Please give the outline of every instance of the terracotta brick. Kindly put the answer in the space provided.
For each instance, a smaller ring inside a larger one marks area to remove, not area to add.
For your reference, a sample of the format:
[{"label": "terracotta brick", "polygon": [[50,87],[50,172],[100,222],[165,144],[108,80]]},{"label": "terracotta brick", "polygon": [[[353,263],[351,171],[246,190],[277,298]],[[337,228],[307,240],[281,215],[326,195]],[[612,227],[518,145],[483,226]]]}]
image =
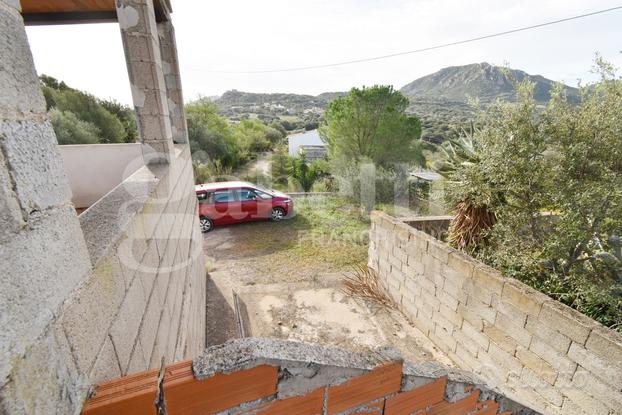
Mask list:
[{"label": "terracotta brick", "polygon": [[492,400],[486,400],[484,401],[480,401],[477,405],[478,410],[477,411],[472,414],[474,415],[496,415],[499,408],[499,404]]},{"label": "terracotta brick", "polygon": [[402,367],[401,363],[390,363],[375,369],[370,373],[358,377],[339,385],[329,387],[328,391],[327,410],[328,414],[334,414],[353,408],[382,397],[399,391],[401,384],[401,379]]},{"label": "terracotta brick", "polygon": [[88,415],[132,414],[141,415],[156,415],[156,411],[155,402],[157,397],[158,387],[158,370],[153,370],[124,377],[103,383],[97,386],[95,394],[87,401],[83,408],[82,415]]},{"label": "terracotta brick", "polygon": [[251,412],[257,415],[295,415],[317,415],[322,413],[325,388],[321,387],[303,396],[296,396],[271,402]]},{"label": "terracotta brick", "polygon": [[229,374],[217,374],[210,378],[202,380],[195,379],[192,371],[191,360],[171,365],[166,368],[163,385],[168,415],[186,415],[215,413],[238,406],[243,403],[267,397],[276,394],[277,378],[277,368],[267,365],[258,366],[254,368],[242,370]]},{"label": "terracotta brick", "polygon": [[466,397],[453,403],[445,401],[435,405],[426,412],[426,415],[466,415],[471,413],[477,409],[477,404],[480,392],[478,389]]},{"label": "terracotta brick", "polygon": [[447,380],[446,376],[431,383],[422,386],[407,392],[402,392],[395,396],[386,400],[385,410],[384,415],[409,415],[414,412],[434,405],[443,401]]},{"label": "terracotta brick", "polygon": [[366,405],[363,406],[363,408],[358,408],[354,413],[358,415],[384,415],[385,399],[381,400],[381,401]]}]

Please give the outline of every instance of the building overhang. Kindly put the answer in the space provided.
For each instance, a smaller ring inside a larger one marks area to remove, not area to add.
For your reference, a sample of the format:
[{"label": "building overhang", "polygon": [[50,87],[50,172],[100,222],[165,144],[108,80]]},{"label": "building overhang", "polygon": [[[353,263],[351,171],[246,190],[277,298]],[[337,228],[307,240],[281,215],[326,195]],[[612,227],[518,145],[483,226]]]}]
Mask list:
[{"label": "building overhang", "polygon": [[[26,25],[82,24],[93,23],[108,23],[117,21],[117,15],[116,11],[115,0],[51,0],[47,1],[33,0],[21,0],[22,14]],[[154,7],[156,14],[156,21],[160,22],[169,20],[171,11],[170,0],[154,0]]]}]

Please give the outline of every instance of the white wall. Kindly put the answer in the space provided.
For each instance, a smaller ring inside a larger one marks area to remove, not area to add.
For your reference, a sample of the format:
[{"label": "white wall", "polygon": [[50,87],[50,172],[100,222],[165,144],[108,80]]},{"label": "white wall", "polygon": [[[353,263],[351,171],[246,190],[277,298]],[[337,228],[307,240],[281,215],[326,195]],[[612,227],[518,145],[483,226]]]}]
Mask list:
[{"label": "white wall", "polygon": [[65,171],[68,177],[71,190],[73,194],[72,201],[76,208],[87,208],[119,184],[137,170],[144,165],[143,157],[140,143],[121,144],[66,145],[57,146],[63,159]]}]

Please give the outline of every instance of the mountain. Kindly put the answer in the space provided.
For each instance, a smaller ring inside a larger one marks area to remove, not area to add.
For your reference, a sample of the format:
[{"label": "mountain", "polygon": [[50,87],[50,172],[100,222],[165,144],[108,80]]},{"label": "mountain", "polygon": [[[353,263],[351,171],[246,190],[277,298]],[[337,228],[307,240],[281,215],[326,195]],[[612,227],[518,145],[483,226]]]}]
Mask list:
[{"label": "mountain", "polygon": [[[458,102],[467,102],[469,97],[477,98],[483,103],[489,103],[498,98],[513,102],[516,98],[516,83],[527,79],[535,84],[534,98],[541,103],[546,103],[550,98],[550,93],[556,82],[538,75],[530,75],[521,70],[509,69],[491,65],[487,63],[479,63],[460,66],[456,66],[444,68],[434,73],[418,79],[402,87],[400,91],[410,99]],[[569,97],[574,98],[578,96],[578,90],[565,85]]]},{"label": "mountain", "polygon": [[[503,68],[485,63],[463,65],[444,68],[432,74],[417,79],[401,88],[401,92],[411,100],[408,111],[420,117],[423,129],[422,138],[430,142],[439,143],[467,128],[475,117],[475,110],[469,103],[469,98],[477,98],[483,107],[497,99],[508,101],[516,101],[516,83],[526,79],[535,83],[534,97],[541,105],[549,101],[551,89],[555,86],[555,82],[539,75],[532,75],[520,70]],[[316,128],[325,108],[330,101],[347,93],[345,92],[326,92],[316,96],[279,93],[251,93],[233,90],[225,92],[219,99],[214,101],[220,108],[223,114],[234,120],[250,117],[256,117],[268,122],[281,122],[287,130]],[[563,86],[571,100],[578,100],[578,90],[569,86]]]},{"label": "mountain", "polygon": [[[470,98],[477,98],[483,107],[497,99],[513,102],[517,97],[516,83],[527,79],[534,83],[534,99],[541,104],[549,102],[551,89],[555,86],[555,82],[539,75],[532,75],[520,70],[502,68],[485,63],[448,67],[418,79],[402,87],[400,91],[410,99],[409,111],[420,116],[422,123],[422,138],[427,141],[439,143],[467,128],[475,117],[475,109],[468,103]],[[563,86],[570,100],[575,102],[578,98],[578,89],[567,86]]]}]

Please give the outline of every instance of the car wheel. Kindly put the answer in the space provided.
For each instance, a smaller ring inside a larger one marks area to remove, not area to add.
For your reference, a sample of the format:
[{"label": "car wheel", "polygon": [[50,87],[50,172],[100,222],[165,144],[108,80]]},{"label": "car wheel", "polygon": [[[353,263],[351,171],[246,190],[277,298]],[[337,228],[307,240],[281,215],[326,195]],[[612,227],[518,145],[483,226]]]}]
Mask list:
[{"label": "car wheel", "polygon": [[204,217],[200,217],[200,226],[202,233],[206,233],[212,230],[214,226],[212,220],[208,218]]},{"label": "car wheel", "polygon": [[279,207],[276,207],[272,209],[271,216],[271,220],[274,221],[278,221],[282,220],[285,216],[285,210]]}]

